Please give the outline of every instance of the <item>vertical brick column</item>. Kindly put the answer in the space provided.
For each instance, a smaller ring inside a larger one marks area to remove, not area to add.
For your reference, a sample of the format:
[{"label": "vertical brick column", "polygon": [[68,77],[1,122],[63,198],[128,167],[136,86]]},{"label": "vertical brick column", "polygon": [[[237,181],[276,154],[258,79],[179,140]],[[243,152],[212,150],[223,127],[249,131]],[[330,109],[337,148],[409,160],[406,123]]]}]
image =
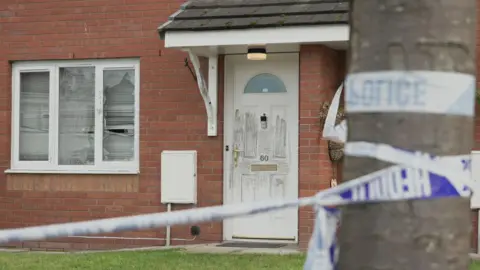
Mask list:
[{"label": "vertical brick column", "polygon": [[[301,47],[300,54],[300,102],[299,167],[299,197],[311,196],[320,190],[329,188],[332,175],[332,165],[329,158],[328,151],[327,142],[321,139],[322,127],[320,123],[319,116],[321,106],[324,101],[330,102],[336,89],[344,78],[344,52],[334,50],[324,46],[318,45],[306,45]],[[313,228],[314,213],[311,207],[307,207],[299,210],[299,243],[301,249],[306,249]]]}]

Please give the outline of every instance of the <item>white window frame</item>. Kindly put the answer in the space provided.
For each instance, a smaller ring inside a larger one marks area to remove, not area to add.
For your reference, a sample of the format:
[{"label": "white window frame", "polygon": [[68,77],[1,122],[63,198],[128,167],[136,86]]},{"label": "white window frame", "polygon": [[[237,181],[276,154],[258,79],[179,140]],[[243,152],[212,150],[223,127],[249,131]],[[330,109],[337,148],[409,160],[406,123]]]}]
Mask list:
[{"label": "white window frame", "polygon": [[[29,61],[15,62],[12,66],[12,128],[11,151],[11,168],[5,172],[10,173],[47,173],[88,174],[92,173],[117,174],[139,174],[139,130],[140,112],[139,108],[140,104],[139,100],[140,96],[140,66],[139,59],[113,59],[111,60],[70,60],[48,61]],[[65,67],[91,67],[95,67],[95,155],[95,161],[94,165],[58,165],[58,144],[59,78],[59,69]],[[117,70],[121,69],[135,69],[134,92],[135,98],[134,113],[134,159],[131,161],[103,161],[103,70]],[[50,72],[49,113],[49,161],[19,161],[20,109],[20,74],[23,72]]]}]

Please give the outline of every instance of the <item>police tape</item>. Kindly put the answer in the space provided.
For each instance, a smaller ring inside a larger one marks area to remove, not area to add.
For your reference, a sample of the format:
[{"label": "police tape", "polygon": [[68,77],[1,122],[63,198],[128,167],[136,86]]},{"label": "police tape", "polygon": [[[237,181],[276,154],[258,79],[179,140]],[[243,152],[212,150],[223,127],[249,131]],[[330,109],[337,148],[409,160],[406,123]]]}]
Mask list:
[{"label": "police tape", "polygon": [[[471,190],[474,184],[471,180],[471,155],[459,155],[440,157],[418,151],[411,151],[393,147],[389,145],[365,142],[348,142],[345,147],[345,152],[347,155],[361,157],[369,157],[399,165],[403,165],[413,169],[417,169],[417,172],[421,172],[433,174],[435,181],[440,181],[444,185],[450,184],[453,189],[461,195],[467,196],[471,194]],[[449,181],[446,179],[455,179],[455,181]]]},{"label": "police tape", "polygon": [[475,76],[469,74],[453,72],[414,70],[388,70],[384,71],[361,72],[348,75],[345,83],[346,87],[345,101],[347,113],[370,113],[379,112],[383,113],[394,112],[442,114],[451,115],[474,116],[474,110],[475,91],[476,83]]},{"label": "police tape", "polygon": [[[345,143],[345,155],[372,158],[394,164],[384,169],[356,179],[369,178],[368,184],[353,187],[349,194],[341,194],[340,199],[358,203],[384,200],[389,201],[415,199],[428,199],[446,197],[469,197],[473,189],[470,172],[471,160],[469,155],[438,157],[421,152],[404,150],[387,145],[364,142],[347,142],[347,122],[344,118],[339,125],[335,124],[343,87],[342,83],[335,93],[324,124],[322,138],[336,142]],[[394,112],[442,114],[468,116],[474,116],[475,76],[454,72],[416,71],[380,71],[349,74],[347,78],[345,100],[347,113],[381,113]],[[336,246],[334,225],[340,220],[338,209],[333,210],[325,207],[317,207],[314,231],[310,240],[307,259],[304,265],[304,270],[335,270],[338,251]]]},{"label": "police tape", "polygon": [[[417,151],[409,151],[393,147],[388,145],[365,142],[348,142],[345,147],[346,155],[361,157],[368,157],[396,164],[386,168],[360,177],[354,180],[364,184],[357,184],[346,192],[339,193],[336,199],[340,201],[337,205],[352,203],[369,203],[385,201],[394,201],[418,199],[432,199],[448,197],[460,197],[467,198],[472,194],[473,184],[470,177],[471,163],[471,155],[463,155],[439,157]],[[331,270],[335,269],[339,251],[335,239],[336,225],[340,220],[339,210],[321,206],[321,197],[316,209],[316,217],[314,230],[311,237],[306,261],[304,265],[304,270]]]},{"label": "police tape", "polygon": [[316,207],[316,214],[314,230],[310,239],[308,251],[306,260],[304,264],[304,270],[333,270],[338,259],[339,251],[336,242],[336,230],[339,224],[340,218],[340,210],[335,208],[321,207]]},{"label": "police tape", "polygon": [[[70,236],[77,236],[140,230],[170,226],[223,220],[230,218],[259,214],[272,211],[277,211],[285,208],[300,207],[308,205],[329,206],[334,205],[338,206],[354,203],[392,201],[414,199],[426,199],[453,196],[459,196],[466,197],[470,196],[469,184],[466,180],[465,171],[469,171],[470,167],[462,164],[469,163],[469,156],[438,157],[434,159],[414,153],[409,153],[402,150],[392,148],[387,150],[393,154],[388,160],[392,162],[405,165],[396,165],[358,178],[329,189],[318,192],[315,196],[286,201],[270,201],[245,204],[235,204],[193,209],[164,213],[158,213],[69,223],[10,229],[0,231],[0,243],[16,241],[40,240]],[[362,151],[352,151],[352,144],[347,144],[348,153],[361,153],[370,155],[376,151],[366,151],[364,146]],[[385,150],[375,152],[382,154]],[[424,169],[432,170],[427,173]],[[411,165],[417,169],[410,169]]]},{"label": "police tape", "polygon": [[215,221],[236,217],[259,214],[286,208],[306,206],[307,205],[342,205],[356,202],[349,200],[352,189],[368,184],[371,180],[367,177],[363,177],[332,188],[318,192],[315,196],[286,201],[270,201],[245,204],[237,204],[200,208],[163,213],[146,214],[134,216],[103,219],[88,221],[38,226],[23,228],[0,230],[0,243],[4,243],[16,241],[28,241],[71,236],[79,236],[149,229],[170,226]]}]

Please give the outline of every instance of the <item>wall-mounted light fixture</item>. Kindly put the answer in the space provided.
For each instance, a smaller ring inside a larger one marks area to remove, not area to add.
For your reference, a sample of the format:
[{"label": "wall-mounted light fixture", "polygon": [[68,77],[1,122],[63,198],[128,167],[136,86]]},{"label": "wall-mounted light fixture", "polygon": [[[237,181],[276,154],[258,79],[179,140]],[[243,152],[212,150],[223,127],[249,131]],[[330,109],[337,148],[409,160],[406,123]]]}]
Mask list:
[{"label": "wall-mounted light fixture", "polygon": [[267,52],[265,46],[252,46],[248,48],[247,58],[250,60],[266,60],[267,58]]}]

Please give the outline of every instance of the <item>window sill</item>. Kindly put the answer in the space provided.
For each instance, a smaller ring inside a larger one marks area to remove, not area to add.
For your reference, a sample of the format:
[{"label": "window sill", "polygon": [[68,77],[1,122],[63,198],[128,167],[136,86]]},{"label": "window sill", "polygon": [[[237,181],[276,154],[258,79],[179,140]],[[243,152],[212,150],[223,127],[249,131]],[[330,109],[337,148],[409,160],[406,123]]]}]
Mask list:
[{"label": "window sill", "polygon": [[111,170],[113,169],[105,170],[46,170],[34,169],[30,170],[26,169],[9,169],[5,170],[6,175],[7,174],[94,174],[117,175],[136,175],[140,174],[139,170]]}]

